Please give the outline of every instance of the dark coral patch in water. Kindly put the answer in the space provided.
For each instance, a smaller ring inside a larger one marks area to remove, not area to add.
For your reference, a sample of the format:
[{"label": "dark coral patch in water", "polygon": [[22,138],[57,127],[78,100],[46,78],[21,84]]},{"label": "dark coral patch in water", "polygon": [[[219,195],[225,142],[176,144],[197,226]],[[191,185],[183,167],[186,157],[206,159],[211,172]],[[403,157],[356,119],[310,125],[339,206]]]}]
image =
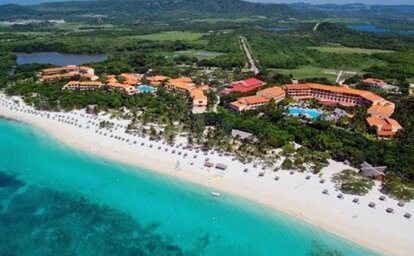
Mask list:
[{"label": "dark coral patch in water", "polygon": [[[173,243],[169,238],[156,233],[157,225],[142,226],[128,216],[103,206],[92,204],[84,199],[53,191],[32,186],[22,193],[15,195],[8,206],[6,211],[0,213],[0,255],[123,255],[143,255],[156,255],[175,256],[199,254],[201,248],[196,248],[190,252],[185,252]],[[12,187],[16,189],[24,184],[13,177],[1,174],[2,182],[2,190],[6,187]],[[207,242],[205,236],[201,243],[203,248]]]}]

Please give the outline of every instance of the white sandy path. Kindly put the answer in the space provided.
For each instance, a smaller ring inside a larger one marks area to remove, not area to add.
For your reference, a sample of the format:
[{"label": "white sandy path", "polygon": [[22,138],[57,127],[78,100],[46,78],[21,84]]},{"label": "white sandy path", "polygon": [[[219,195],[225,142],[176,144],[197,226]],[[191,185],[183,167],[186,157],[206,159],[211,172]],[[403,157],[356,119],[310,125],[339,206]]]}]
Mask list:
[{"label": "white sandy path", "polygon": [[[108,130],[102,129],[102,134],[96,133],[97,127],[90,124],[90,129],[85,129],[92,117],[80,111],[68,113],[53,113],[47,118],[47,112],[35,111],[39,114],[28,113],[29,108],[19,102],[19,107],[10,99],[0,93],[0,115],[22,121],[37,126],[63,142],[73,147],[115,160],[146,168],[155,171],[209,187],[214,191],[220,191],[236,195],[281,211],[379,252],[390,255],[400,256],[409,256],[414,255],[414,219],[407,219],[402,216],[407,212],[414,214],[414,203],[408,203],[403,207],[397,206],[397,201],[388,198],[383,202],[378,199],[380,195],[378,187],[363,197],[358,197],[361,203],[357,204],[352,202],[353,196],[345,195],[343,199],[338,199],[333,184],[329,181],[331,174],[350,167],[340,163],[331,161],[329,166],[323,169],[323,175],[326,180],[325,184],[319,183],[320,179],[317,175],[311,175],[310,181],[304,178],[309,174],[297,173],[292,175],[285,171],[280,171],[276,173],[266,170],[265,176],[259,178],[257,174],[263,170],[249,165],[244,165],[237,161],[232,161],[232,157],[220,156],[216,153],[205,156],[200,152],[197,159],[192,158],[195,152],[169,147],[168,153],[163,150],[168,147],[160,142],[154,142],[147,139],[125,134],[122,128],[113,131],[112,134],[131,139],[129,143],[110,138]],[[210,162],[217,163],[226,163],[229,167],[223,178],[217,179],[213,177],[217,170],[204,167],[204,162],[206,157],[210,158]],[[68,117],[78,119],[78,123],[82,128],[62,122],[56,120]],[[378,205],[373,209],[368,207],[368,202],[374,202]],[[388,207],[392,207],[396,213],[390,214],[385,211]],[[179,159],[181,167],[180,171],[174,170]],[[114,121],[125,127],[128,121]],[[322,194],[323,189],[328,189],[331,194],[327,195]],[[187,157],[177,155],[178,152],[188,153]],[[280,176],[279,182],[274,180],[274,176]],[[242,172],[246,167],[250,169],[248,173]],[[62,118],[52,119],[59,114]],[[170,154],[174,148],[177,154]],[[100,118],[109,120],[108,117]],[[180,137],[181,142],[185,141]],[[132,143],[137,140],[137,144]]]}]

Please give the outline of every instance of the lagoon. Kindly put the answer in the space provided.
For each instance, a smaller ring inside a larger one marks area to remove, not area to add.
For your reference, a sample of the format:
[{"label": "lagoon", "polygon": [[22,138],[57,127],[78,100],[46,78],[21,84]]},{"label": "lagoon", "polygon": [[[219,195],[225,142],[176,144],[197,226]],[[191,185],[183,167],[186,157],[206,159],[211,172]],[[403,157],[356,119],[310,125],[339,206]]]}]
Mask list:
[{"label": "lagoon", "polygon": [[104,54],[66,54],[55,52],[37,52],[33,53],[14,53],[17,57],[17,63],[18,65],[39,63],[37,64],[51,64],[60,66],[71,65],[80,65],[88,63],[104,61],[108,59],[108,56]]},{"label": "lagoon", "polygon": [[191,184],[144,169],[133,167],[88,154],[61,144],[42,131],[22,123],[0,119],[0,204],[0,255],[178,255],[270,255],[291,255],[295,256],[316,255],[337,251],[336,255],[373,256],[378,254],[284,214],[229,195],[223,195],[219,198],[211,197],[209,189]]}]

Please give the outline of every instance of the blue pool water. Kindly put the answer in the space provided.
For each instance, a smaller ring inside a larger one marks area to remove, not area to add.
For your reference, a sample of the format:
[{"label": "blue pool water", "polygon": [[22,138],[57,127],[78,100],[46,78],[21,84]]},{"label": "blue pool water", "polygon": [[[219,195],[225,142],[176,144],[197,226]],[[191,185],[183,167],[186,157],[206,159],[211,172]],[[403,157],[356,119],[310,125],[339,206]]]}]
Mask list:
[{"label": "blue pool water", "polygon": [[155,88],[151,86],[147,85],[140,85],[135,88],[137,89],[139,93],[151,93],[155,91]]},{"label": "blue pool water", "polygon": [[315,119],[321,116],[321,112],[315,109],[309,109],[294,107],[289,107],[288,109],[288,113],[291,115],[295,116],[304,115],[311,119]]},{"label": "blue pool water", "polygon": [[217,198],[211,197],[208,189],[187,183],[146,170],[103,159],[68,147],[54,140],[43,132],[24,124],[0,119],[0,255],[90,255],[193,256],[197,255],[220,256],[234,255],[241,256],[278,256],[320,256],[324,255],[347,256],[378,256],[378,254],[286,215],[228,195]]}]

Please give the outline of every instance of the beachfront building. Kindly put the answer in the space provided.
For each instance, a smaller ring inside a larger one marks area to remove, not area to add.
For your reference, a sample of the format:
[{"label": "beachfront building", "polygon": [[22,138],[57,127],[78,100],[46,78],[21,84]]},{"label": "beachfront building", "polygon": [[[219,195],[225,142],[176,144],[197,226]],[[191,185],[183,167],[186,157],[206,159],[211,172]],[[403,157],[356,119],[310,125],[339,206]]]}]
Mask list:
[{"label": "beachfront building", "polygon": [[94,69],[86,66],[84,66],[68,65],[68,66],[56,68],[52,68],[42,69],[39,81],[43,82],[46,81],[51,81],[58,80],[75,78],[77,77],[93,81],[95,81],[99,79],[99,77],[95,75],[95,73]]},{"label": "beachfront building", "polygon": [[179,93],[190,96],[192,99],[192,111],[195,113],[201,113],[205,112],[208,104],[208,100],[206,94],[203,92],[209,88],[205,86],[196,87],[196,85],[190,77],[181,77],[179,78],[164,80],[166,89]]},{"label": "beachfront building", "polygon": [[380,181],[383,181],[385,177],[385,172],[387,168],[387,166],[377,166],[375,167],[370,164],[366,162],[363,162],[360,166],[360,170],[359,174],[364,177],[369,178]]},{"label": "beachfront building", "polygon": [[64,85],[65,86],[61,89],[64,90],[75,90],[86,91],[95,90],[99,89],[102,85],[103,84],[99,81],[71,81]]},{"label": "beachfront building", "polygon": [[257,137],[254,134],[239,130],[235,129],[232,129],[231,134],[232,137],[237,139],[251,141],[249,142],[257,143],[258,141]]},{"label": "beachfront building", "polygon": [[[398,130],[403,129],[396,120],[389,118],[393,113],[395,109],[395,104],[369,91],[354,89],[343,86],[334,86],[308,83],[306,84],[290,84],[282,86],[288,96],[297,100],[312,99],[316,99],[322,104],[333,105],[352,106],[359,105],[368,107],[368,113],[371,117],[375,117],[375,119],[367,119],[368,124],[371,126],[376,126],[378,129],[378,135],[389,137],[394,136]],[[388,123],[390,123],[393,129],[389,129]],[[384,132],[379,132],[384,129]]]},{"label": "beachfront building", "polygon": [[238,98],[237,100],[229,104],[231,108],[240,112],[243,111],[256,109],[262,106],[267,104],[272,100],[273,100],[277,103],[284,99],[285,97],[285,91],[280,87],[273,87],[258,91],[255,96],[250,96]]},{"label": "beachfront building", "polygon": [[229,87],[225,89],[220,92],[221,94],[226,95],[233,92],[239,92],[244,93],[252,91],[258,89],[266,83],[256,78],[249,78],[247,79],[233,82]]}]

